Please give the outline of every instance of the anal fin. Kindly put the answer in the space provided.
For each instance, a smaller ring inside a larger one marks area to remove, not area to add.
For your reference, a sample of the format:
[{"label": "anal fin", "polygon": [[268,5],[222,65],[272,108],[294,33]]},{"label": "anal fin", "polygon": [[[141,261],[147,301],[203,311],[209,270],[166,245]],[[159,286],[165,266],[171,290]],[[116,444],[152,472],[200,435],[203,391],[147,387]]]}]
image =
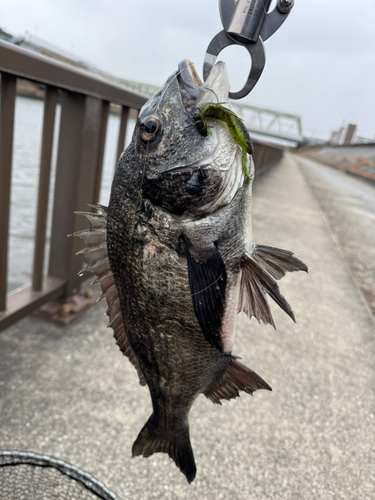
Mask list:
[{"label": "anal fin", "polygon": [[269,306],[266,295],[267,294],[290,316],[293,321],[295,321],[294,315],[290,305],[280,292],[279,287],[274,277],[253,258],[249,254],[244,254],[241,259],[241,265],[242,273],[239,306],[239,311],[243,311],[251,318],[253,315],[259,322],[261,321],[265,324],[271,324],[275,329],[275,326]]},{"label": "anal fin", "polygon": [[237,361],[235,357],[231,356],[227,369],[217,384],[211,389],[205,393],[206,397],[216,404],[221,404],[220,400],[224,399],[228,400],[240,396],[239,391],[243,391],[250,394],[259,389],[266,389],[272,391],[272,389],[261,377],[241,363]]}]

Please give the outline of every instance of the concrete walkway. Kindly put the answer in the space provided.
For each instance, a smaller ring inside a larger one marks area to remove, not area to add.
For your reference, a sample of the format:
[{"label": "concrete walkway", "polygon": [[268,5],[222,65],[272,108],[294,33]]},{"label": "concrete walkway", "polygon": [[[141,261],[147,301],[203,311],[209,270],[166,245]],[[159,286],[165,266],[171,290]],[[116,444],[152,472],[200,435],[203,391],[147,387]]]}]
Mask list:
[{"label": "concrete walkway", "polygon": [[273,392],[262,391],[216,406],[201,395],[195,403],[190,416],[191,434],[198,470],[196,479],[190,486],[167,455],[159,454],[147,459],[131,459],[131,445],[151,411],[148,389],[139,387],[133,366],[119,353],[109,330],[105,330],[104,305],[96,306],[75,324],[63,329],[30,317],[23,320],[0,335],[0,449],[21,449],[58,456],[88,471],[102,481],[123,499],[208,499],[253,500],[274,499],[297,500],[329,499],[336,500],[369,500],[375,498],[374,322],[323,216],[296,158],[288,155],[279,165],[255,181],[253,218],[255,242],[291,249],[309,265],[309,274],[299,273],[288,275],[281,282],[281,290],[293,307],[297,325],[271,303],[278,330],[250,321],[242,313],[238,319],[235,353],[273,387]]}]

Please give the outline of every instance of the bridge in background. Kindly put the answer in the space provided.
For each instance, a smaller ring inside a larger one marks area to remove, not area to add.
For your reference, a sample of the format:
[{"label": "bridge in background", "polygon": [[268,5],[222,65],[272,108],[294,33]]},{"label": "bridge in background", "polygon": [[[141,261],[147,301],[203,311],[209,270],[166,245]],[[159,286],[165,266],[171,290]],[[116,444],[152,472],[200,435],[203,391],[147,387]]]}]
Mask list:
[{"label": "bridge in background", "polygon": [[[233,108],[243,119],[250,133],[254,133],[262,137],[278,141],[287,141],[293,144],[298,145],[303,142],[303,137],[301,120],[300,116],[291,114],[284,112],[258,107],[236,101],[232,101]],[[33,35],[27,34],[24,36],[15,36],[1,29],[0,30],[0,38],[8,42],[21,46],[45,56],[52,57],[95,74],[117,85],[122,86],[129,90],[150,98],[159,88],[158,86],[117,77],[98,68],[90,62],[84,60],[77,55],[55,46]]]},{"label": "bridge in background", "polygon": [[[250,133],[255,133],[262,137],[267,138],[290,142],[296,145],[303,143],[303,137],[301,117],[297,115],[254,106],[236,101],[231,101],[232,107],[237,114],[243,118],[247,128]],[[157,86],[125,79],[113,77],[112,75],[99,70],[94,70],[102,76],[113,81],[118,84],[123,85],[130,90],[137,92],[150,97],[158,90]]]},{"label": "bridge in background", "polygon": [[[303,142],[303,137],[301,117],[297,115],[254,106],[237,101],[231,101],[232,107],[237,114],[243,118],[247,128],[250,133],[254,133],[262,137],[271,139],[291,142],[293,144],[298,145]],[[116,77],[100,70],[94,68],[94,72],[98,73],[103,77],[110,80],[119,85],[123,85],[128,89],[149,97],[155,94],[159,88],[158,86]]]},{"label": "bridge in background", "polygon": [[242,117],[247,128],[250,132],[274,139],[279,139],[285,141],[289,141],[296,144],[301,144],[303,140],[302,125],[300,116],[272,110],[249,105],[232,101],[232,107]]}]

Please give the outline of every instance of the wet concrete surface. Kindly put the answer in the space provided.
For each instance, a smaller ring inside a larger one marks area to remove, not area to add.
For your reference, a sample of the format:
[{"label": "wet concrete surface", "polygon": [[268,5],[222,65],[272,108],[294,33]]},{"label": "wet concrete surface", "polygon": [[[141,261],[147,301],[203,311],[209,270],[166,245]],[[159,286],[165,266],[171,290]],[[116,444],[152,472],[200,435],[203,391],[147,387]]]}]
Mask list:
[{"label": "wet concrete surface", "polygon": [[273,387],[273,392],[263,391],[215,406],[202,395],[196,400],[190,415],[191,437],[198,469],[196,480],[190,486],[167,455],[158,454],[146,459],[140,458],[131,459],[131,445],[152,410],[147,389],[139,386],[135,370],[120,353],[109,330],[105,328],[104,306],[100,303],[74,324],[61,328],[31,317],[26,318],[0,334],[0,449],[21,449],[57,456],[69,461],[93,474],[124,499],[220,499],[243,500],[284,499],[369,500],[375,498],[375,452],[373,440],[375,428],[374,381],[375,330],[373,319],[314,196],[313,177],[290,155],[277,166],[255,181],[253,219],[254,241],[294,250],[309,267],[309,273],[292,273],[281,280],[281,290],[292,306],[297,319],[296,325],[275,304],[271,305],[278,331],[248,320],[243,313],[239,316],[234,354],[242,356],[242,362],[256,371]]}]

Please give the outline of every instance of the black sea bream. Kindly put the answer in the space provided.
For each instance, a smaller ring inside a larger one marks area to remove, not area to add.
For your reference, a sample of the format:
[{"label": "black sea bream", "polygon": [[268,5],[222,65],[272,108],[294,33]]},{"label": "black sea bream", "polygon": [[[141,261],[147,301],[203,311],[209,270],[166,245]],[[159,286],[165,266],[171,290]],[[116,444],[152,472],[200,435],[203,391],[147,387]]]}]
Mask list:
[{"label": "black sea bream", "polygon": [[[238,396],[240,390],[251,393],[259,389],[272,389],[257,374],[237,361],[231,354],[233,348],[236,316],[240,310],[264,323],[274,324],[266,297],[266,293],[294,320],[291,308],[279,291],[277,281],[288,271],[307,270],[306,266],[289,251],[253,244],[251,226],[251,180],[245,177],[241,164],[241,148],[235,143],[225,122],[209,119],[210,133],[204,138],[197,129],[194,118],[198,109],[210,102],[228,103],[229,84],[225,64],[221,62],[214,65],[207,81],[202,85],[191,63],[185,60],[154,97],[145,104],[140,112],[131,144],[121,156],[113,183],[109,208],[99,207],[101,214],[86,214],[92,224],[91,229],[79,233],[89,246],[83,250],[88,262],[87,269],[96,274],[108,303],[108,313],[117,343],[136,368],[142,385],[148,384],[154,410],[132,446],[133,455],[149,456],[157,452],[167,452],[191,483],[197,473],[189,435],[188,414],[194,401],[201,392],[215,403]],[[247,154],[247,172],[254,174],[253,158]]]}]

